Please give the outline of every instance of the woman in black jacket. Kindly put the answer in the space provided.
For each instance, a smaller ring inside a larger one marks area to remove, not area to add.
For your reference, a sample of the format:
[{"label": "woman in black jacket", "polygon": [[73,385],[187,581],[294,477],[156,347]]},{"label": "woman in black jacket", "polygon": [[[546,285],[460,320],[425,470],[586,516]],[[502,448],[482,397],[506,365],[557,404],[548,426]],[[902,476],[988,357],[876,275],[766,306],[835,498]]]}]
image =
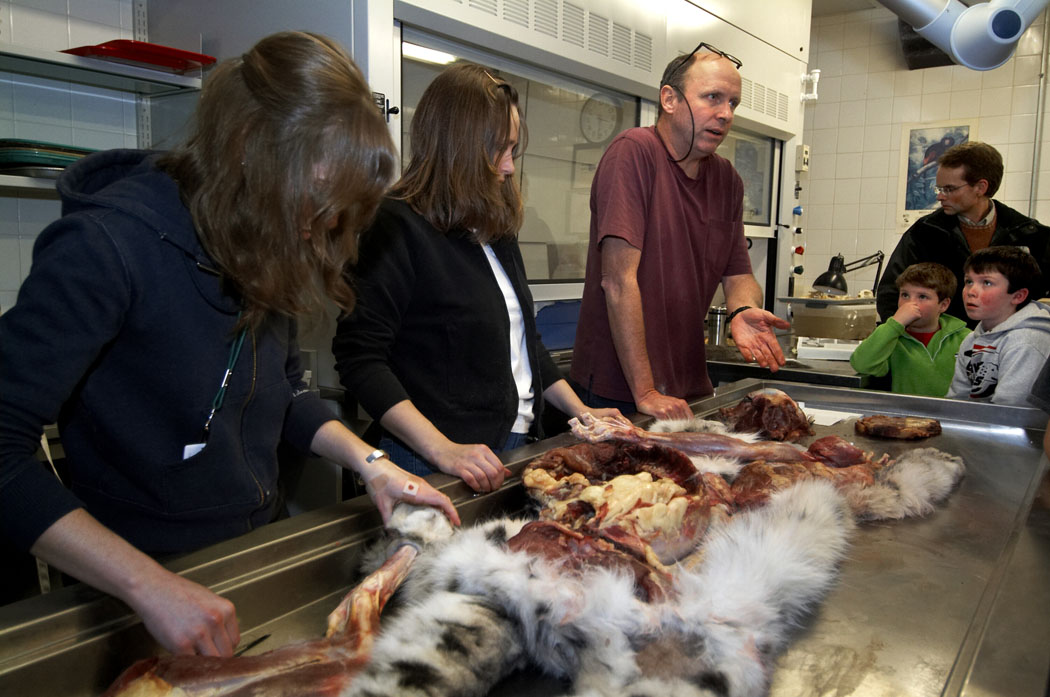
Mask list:
[{"label": "woman in black jacket", "polygon": [[[326,295],[348,310],[355,295],[341,272],[356,250],[359,228],[370,218],[394,172],[396,154],[364,78],[344,49],[325,37],[299,32],[285,32],[264,38],[242,56],[224,61],[206,77],[191,139],[169,154],[122,150],[92,154],[69,168],[58,181],[64,215],[41,233],[34,248],[33,266],[14,307],[0,317],[0,538],[129,604],[158,642],[173,652],[230,656],[240,636],[233,603],[159,565],[150,555],[182,554],[270,523],[282,513],[277,445],[322,456],[361,475],[385,519],[399,499],[439,506],[455,522],[457,514],[447,497],[382,457],[348,430],[303,382],[294,318],[320,309]],[[45,424],[59,425],[69,473],[64,486],[34,458]]]},{"label": "woman in black jacket", "polygon": [[524,147],[525,131],[514,87],[480,66],[463,63],[444,70],[424,92],[411,123],[412,159],[364,238],[355,270],[359,300],[351,315],[341,318],[333,347],[342,383],[385,430],[379,445],[407,470],[422,474],[439,471],[458,476],[477,491],[499,488],[507,472],[495,453],[523,445],[527,438],[541,438],[540,415],[547,400],[572,417],[588,410],[598,416],[619,415],[617,410],[589,410],[561,377],[537,335],[532,302],[516,237],[524,215],[521,197],[514,178],[514,159]]}]

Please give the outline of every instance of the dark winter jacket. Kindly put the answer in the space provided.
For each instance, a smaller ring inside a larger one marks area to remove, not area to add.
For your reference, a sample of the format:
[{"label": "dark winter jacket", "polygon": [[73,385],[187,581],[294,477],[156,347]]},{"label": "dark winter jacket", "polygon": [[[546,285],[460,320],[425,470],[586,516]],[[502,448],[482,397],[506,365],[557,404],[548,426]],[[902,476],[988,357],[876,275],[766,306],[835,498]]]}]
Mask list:
[{"label": "dark winter jacket", "polygon": [[[510,433],[517,414],[518,396],[511,371],[509,318],[505,300],[481,245],[465,233],[442,234],[402,201],[387,200],[364,238],[356,270],[359,298],[353,314],[340,320],[332,348],[342,383],[376,421],[397,403],[408,399],[448,438],[459,443],[483,443],[497,450]],[[534,391],[532,435],[541,436],[539,416],[543,407],[542,391],[562,377],[537,335],[532,299],[516,240],[495,241],[490,245],[514,287],[523,315]]]},{"label": "dark winter jacket", "polygon": [[[0,318],[0,521],[4,535],[26,550],[53,522],[80,506],[139,548],[150,553],[183,552],[232,537],[271,521],[278,510],[276,448],[282,440],[306,453],[317,429],[334,415],[302,382],[295,323],[275,318],[247,335],[204,450],[184,460],[184,447],[202,441],[202,429],[230,357],[239,303],[224,292],[215,265],[203,250],[174,181],[154,166],[155,156],[140,151],[118,150],[92,155],[69,167],[57,184],[63,200],[63,217],[46,228],[35,243],[32,268],[15,306]],[[43,426],[57,421],[71,477],[64,488],[34,457]]]},{"label": "dark winter jacket", "polygon": [[[958,226],[957,218],[938,210],[919,219],[905,232],[889,260],[878,286],[877,309],[883,321],[892,316],[898,308],[898,290],[895,284],[897,277],[910,265],[921,262],[935,262],[944,265],[956,274],[959,286],[946,313],[964,320],[972,330],[978,322],[968,319],[962,297],[964,263],[971,253],[967,241]],[[1050,228],[997,201],[992,201],[996,208],[996,228],[989,245],[1006,245],[1025,246],[1036,259],[1043,274],[1042,288],[1029,289],[1032,300],[1046,297],[1050,287]]]}]

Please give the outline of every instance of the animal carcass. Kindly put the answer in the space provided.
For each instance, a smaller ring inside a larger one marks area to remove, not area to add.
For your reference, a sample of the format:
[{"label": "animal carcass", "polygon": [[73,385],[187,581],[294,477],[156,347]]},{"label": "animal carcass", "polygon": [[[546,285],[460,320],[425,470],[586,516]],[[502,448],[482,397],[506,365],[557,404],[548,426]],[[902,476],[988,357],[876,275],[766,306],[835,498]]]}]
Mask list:
[{"label": "animal carcass", "polygon": [[[378,613],[411,562],[395,555],[366,580],[362,603],[350,602],[347,649],[339,638],[295,645],[249,659],[163,658],[129,671],[129,679],[147,675],[188,689],[184,694],[279,694],[290,682],[282,679],[240,692],[245,673],[272,674],[283,655],[317,656],[316,644],[327,647],[313,668],[291,662],[293,672],[302,670],[304,694],[483,697],[505,676],[526,666],[567,682],[575,695],[698,696],[758,697],[766,691],[774,659],[788,641],[789,632],[832,585],[856,518],[893,518],[926,513],[949,492],[964,470],[961,460],[930,448],[912,451],[894,460],[875,458],[840,439],[817,439],[807,451],[785,443],[754,443],[722,434],[659,434],[597,421],[577,432],[614,439],[551,450],[528,465],[522,480],[540,507],[539,520],[502,518],[454,532],[437,510],[398,505],[391,522],[391,537],[411,537],[422,550],[403,586],[406,602],[385,618],[377,637],[373,632]],[[221,690],[193,692],[195,679],[205,666],[219,668]],[[710,459],[721,461],[725,477],[704,469]],[[387,557],[377,543],[373,567]],[[684,442],[690,456],[672,446]]]},{"label": "animal carcass", "polygon": [[757,432],[775,441],[795,441],[804,436],[813,434],[808,418],[795,401],[783,391],[772,388],[766,388],[749,393],[736,406],[720,408],[719,418],[733,431]]}]

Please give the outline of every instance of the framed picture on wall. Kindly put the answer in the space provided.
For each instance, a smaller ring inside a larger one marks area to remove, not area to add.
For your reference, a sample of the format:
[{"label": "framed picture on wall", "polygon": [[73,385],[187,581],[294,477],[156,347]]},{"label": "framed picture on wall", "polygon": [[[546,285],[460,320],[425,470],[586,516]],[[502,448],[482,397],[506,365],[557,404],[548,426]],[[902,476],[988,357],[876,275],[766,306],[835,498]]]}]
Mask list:
[{"label": "framed picture on wall", "polygon": [[899,229],[903,231],[918,218],[936,209],[938,205],[935,191],[937,168],[937,159],[951,147],[976,138],[977,122],[975,118],[940,122],[902,125],[901,161],[900,165],[897,220]]}]

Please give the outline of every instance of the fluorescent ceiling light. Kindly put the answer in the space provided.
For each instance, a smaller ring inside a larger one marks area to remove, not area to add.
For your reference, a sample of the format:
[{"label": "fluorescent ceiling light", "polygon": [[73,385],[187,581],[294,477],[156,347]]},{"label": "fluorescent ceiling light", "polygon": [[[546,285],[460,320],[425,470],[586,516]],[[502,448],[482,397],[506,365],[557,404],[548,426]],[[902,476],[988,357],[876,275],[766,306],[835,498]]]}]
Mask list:
[{"label": "fluorescent ceiling light", "polygon": [[457,60],[457,57],[451,54],[406,42],[402,42],[402,56],[420,61],[442,65],[446,65]]}]

